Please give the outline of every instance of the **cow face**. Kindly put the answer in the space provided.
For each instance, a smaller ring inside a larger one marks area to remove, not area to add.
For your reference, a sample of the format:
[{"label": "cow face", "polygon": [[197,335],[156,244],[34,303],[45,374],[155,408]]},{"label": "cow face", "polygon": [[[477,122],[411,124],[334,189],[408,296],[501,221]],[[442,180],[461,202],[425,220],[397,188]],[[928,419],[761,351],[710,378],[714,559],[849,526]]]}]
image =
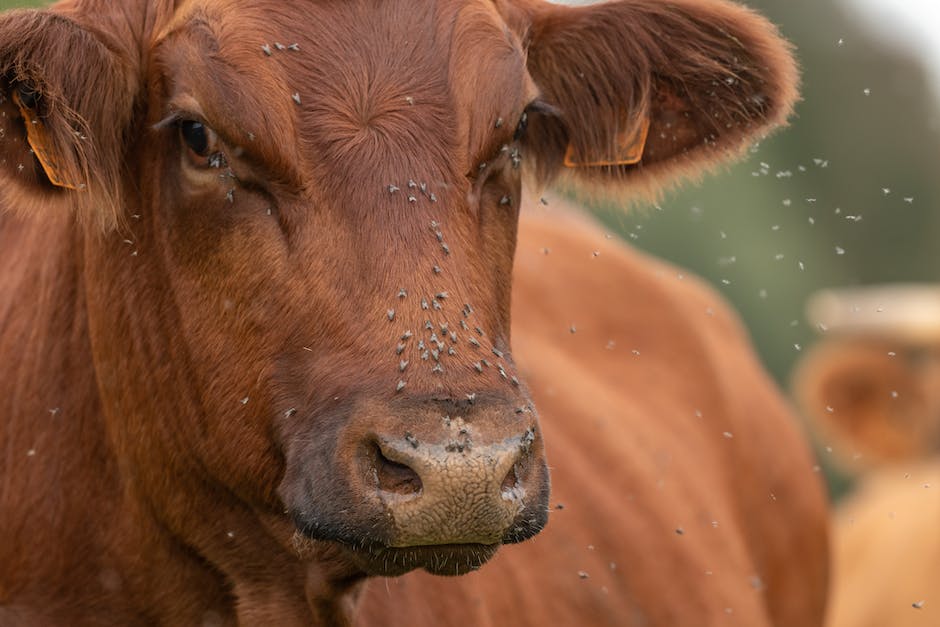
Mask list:
[{"label": "cow face", "polygon": [[30,214],[52,206],[73,206],[84,223],[89,322],[104,402],[116,445],[135,470],[135,487],[177,514],[166,516],[177,534],[196,537],[190,511],[206,504],[198,497],[151,468],[199,479],[233,502],[229,510],[264,520],[265,531],[290,544],[285,525],[308,539],[341,545],[343,559],[370,574],[396,574],[418,567],[455,574],[480,566],[501,543],[523,541],[546,522],[548,479],[537,418],[511,351],[509,334],[511,273],[523,173],[539,186],[563,173],[597,189],[649,191],[738,153],[748,140],[784,120],[795,96],[795,72],[786,47],[766,22],[736,5],[713,0],[625,1],[578,9],[526,1],[296,2],[201,0],[180,3],[127,1],[122,3],[67,2],[49,12],[19,12],[6,17],[0,33],[7,138],[3,146],[6,203]]}]

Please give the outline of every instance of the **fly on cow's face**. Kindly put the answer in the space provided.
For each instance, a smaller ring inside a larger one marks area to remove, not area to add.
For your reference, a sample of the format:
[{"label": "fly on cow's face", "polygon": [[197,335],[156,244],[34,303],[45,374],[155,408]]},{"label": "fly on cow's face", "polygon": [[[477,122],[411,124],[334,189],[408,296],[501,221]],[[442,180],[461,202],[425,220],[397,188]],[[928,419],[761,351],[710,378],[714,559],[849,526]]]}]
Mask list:
[{"label": "fly on cow's face", "polygon": [[560,111],[555,107],[540,98],[536,98],[525,107],[521,115],[513,136],[513,141],[520,141],[524,139],[528,129],[529,117],[533,114],[537,114],[545,116],[560,117]]},{"label": "fly on cow's face", "polygon": [[521,139],[524,135],[527,129],[528,121],[528,115],[527,111],[524,111],[521,116],[518,124],[514,133],[514,139],[517,140]]}]

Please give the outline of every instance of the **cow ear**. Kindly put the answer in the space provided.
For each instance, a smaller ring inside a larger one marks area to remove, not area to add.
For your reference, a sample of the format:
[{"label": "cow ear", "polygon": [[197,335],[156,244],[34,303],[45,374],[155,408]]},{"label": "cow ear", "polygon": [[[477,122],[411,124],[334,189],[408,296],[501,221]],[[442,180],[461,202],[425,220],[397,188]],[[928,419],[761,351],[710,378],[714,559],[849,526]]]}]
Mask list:
[{"label": "cow ear", "polygon": [[5,207],[24,214],[75,209],[83,219],[96,221],[105,227],[113,227],[119,221],[120,191],[125,133],[132,111],[136,91],[135,74],[115,43],[80,25],[73,18],[47,11],[14,11],[0,15],[0,200]]},{"label": "cow ear", "polygon": [[528,3],[528,69],[543,97],[560,115],[530,115],[525,159],[535,159],[535,176],[542,185],[564,172],[582,183],[594,183],[615,192],[644,193],[650,197],[682,176],[694,175],[740,153],[747,145],[786,121],[797,97],[798,72],[789,46],[772,24],[750,10],[722,0],[622,0],[596,5],[576,7],[554,5],[538,1]]},{"label": "cow ear", "polygon": [[823,342],[808,353],[796,369],[793,380],[794,396],[820,436],[823,443],[832,447],[845,466],[859,468],[889,462],[912,460],[925,456],[934,444],[936,435],[935,418],[937,407],[931,407],[919,371],[916,351],[898,350],[897,344],[871,339],[849,338]]}]

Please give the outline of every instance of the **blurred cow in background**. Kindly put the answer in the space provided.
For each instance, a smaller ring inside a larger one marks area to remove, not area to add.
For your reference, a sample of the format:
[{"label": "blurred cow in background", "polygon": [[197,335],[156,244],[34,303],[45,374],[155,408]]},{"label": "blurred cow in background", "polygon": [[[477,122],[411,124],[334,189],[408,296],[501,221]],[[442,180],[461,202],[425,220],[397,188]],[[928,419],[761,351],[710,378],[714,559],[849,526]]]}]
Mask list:
[{"label": "blurred cow in background", "polygon": [[936,286],[895,286],[822,292],[810,301],[809,317],[828,336],[798,365],[793,390],[824,444],[834,455],[840,466],[858,477],[858,488],[840,507],[835,523],[833,586],[827,623],[831,627],[923,627],[940,625],[940,389],[940,289]]}]

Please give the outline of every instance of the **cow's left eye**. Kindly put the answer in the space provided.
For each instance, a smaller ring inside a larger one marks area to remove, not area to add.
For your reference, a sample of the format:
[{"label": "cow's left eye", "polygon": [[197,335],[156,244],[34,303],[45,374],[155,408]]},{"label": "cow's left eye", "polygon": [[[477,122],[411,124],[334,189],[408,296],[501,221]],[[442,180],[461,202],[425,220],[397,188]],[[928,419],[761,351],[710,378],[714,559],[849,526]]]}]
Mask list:
[{"label": "cow's left eye", "polygon": [[209,130],[202,123],[190,120],[185,120],[180,123],[180,132],[183,139],[189,148],[198,156],[207,156],[209,147]]},{"label": "cow's left eye", "polygon": [[203,123],[195,120],[180,120],[179,125],[179,131],[182,142],[185,144],[187,156],[194,167],[221,167],[224,159],[218,145],[218,138],[215,132]]}]

